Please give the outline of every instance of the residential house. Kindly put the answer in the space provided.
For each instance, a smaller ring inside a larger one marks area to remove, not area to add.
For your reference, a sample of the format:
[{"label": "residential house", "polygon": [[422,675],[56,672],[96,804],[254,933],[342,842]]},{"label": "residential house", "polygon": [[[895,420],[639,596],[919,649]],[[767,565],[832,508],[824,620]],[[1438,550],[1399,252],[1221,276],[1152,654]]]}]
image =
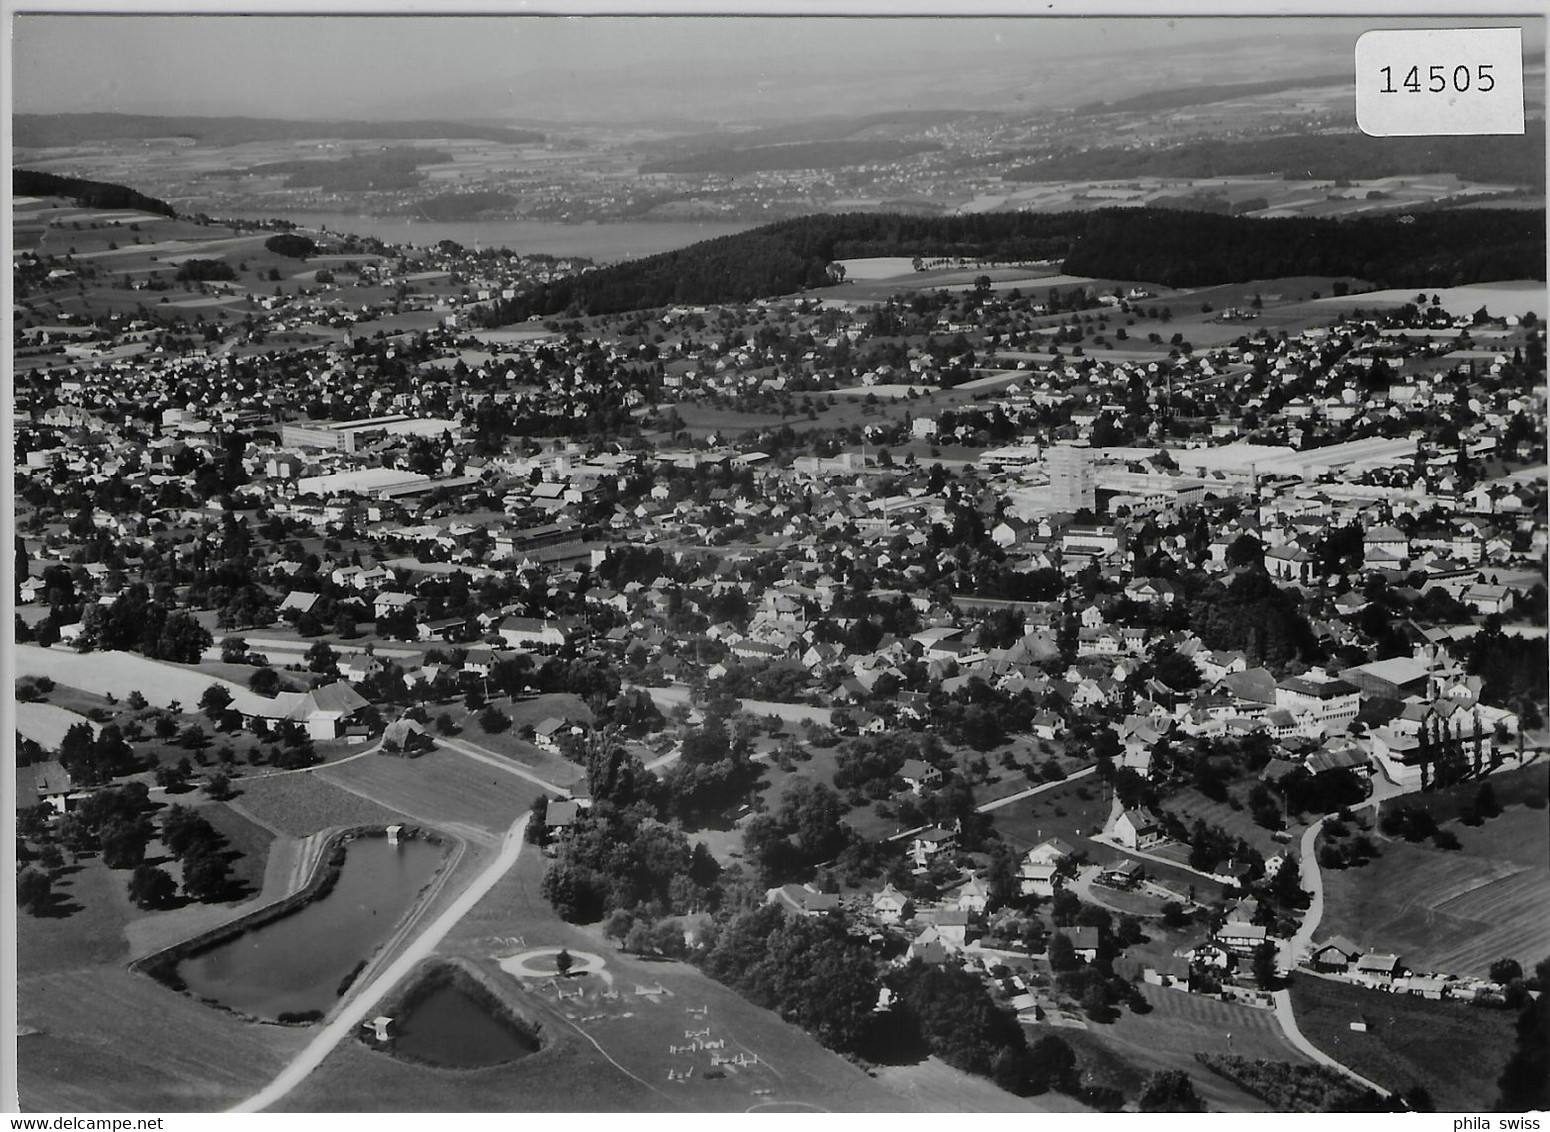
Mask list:
[{"label": "residential house", "polygon": [[910,843],[909,853],[917,868],[923,869],[939,854],[952,851],[957,845],[957,835],[955,831],[937,827],[929,827],[916,833]]},{"label": "residential house", "polygon": [[912,758],[906,760],[900,770],[900,775],[913,795],[921,795],[925,790],[934,788],[940,785],[943,779],[942,771],[923,760]]},{"label": "residential house", "polygon": [[990,893],[989,887],[978,876],[972,876],[957,892],[957,908],[970,913],[982,913],[986,911]]},{"label": "residential house", "polygon": [[766,904],[778,904],[790,911],[808,917],[818,917],[840,909],[839,895],[820,892],[808,885],[787,884],[766,891]]},{"label": "residential house", "polygon": [[1217,943],[1239,956],[1251,956],[1267,939],[1265,926],[1239,921],[1229,921],[1216,932],[1215,939]]},{"label": "residential house", "polygon": [[1152,816],[1144,811],[1133,809],[1125,809],[1115,821],[1112,832],[1115,840],[1121,845],[1132,850],[1149,848],[1165,840],[1165,834],[1159,822]]},{"label": "residential house", "polygon": [[1124,858],[1118,858],[1103,867],[1098,878],[1102,883],[1116,888],[1130,889],[1137,887],[1143,878],[1144,870],[1140,862]]},{"label": "residential house", "polygon": [[1097,928],[1088,926],[1074,926],[1064,929],[1064,933],[1070,941],[1077,958],[1083,962],[1091,964],[1096,961],[1100,947],[1101,937]]},{"label": "residential house", "polygon": [[882,923],[897,924],[908,919],[913,907],[912,902],[908,896],[902,893],[889,882],[884,888],[873,897],[871,904],[873,915]]},{"label": "residential house", "polygon": [[508,647],[514,648],[523,646],[557,648],[563,647],[568,641],[568,635],[560,626],[550,621],[524,617],[509,617],[501,622],[495,630]]}]

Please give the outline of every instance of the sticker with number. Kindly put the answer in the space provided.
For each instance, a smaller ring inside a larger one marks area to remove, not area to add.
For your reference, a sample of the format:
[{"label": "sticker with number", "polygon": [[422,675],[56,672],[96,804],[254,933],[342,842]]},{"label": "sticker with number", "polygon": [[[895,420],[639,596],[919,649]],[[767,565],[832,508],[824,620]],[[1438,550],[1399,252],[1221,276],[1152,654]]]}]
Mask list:
[{"label": "sticker with number", "polygon": [[1521,31],[1520,27],[1369,31],[1359,38],[1355,50],[1357,123],[1370,136],[1411,136],[1523,134],[1525,130]]}]

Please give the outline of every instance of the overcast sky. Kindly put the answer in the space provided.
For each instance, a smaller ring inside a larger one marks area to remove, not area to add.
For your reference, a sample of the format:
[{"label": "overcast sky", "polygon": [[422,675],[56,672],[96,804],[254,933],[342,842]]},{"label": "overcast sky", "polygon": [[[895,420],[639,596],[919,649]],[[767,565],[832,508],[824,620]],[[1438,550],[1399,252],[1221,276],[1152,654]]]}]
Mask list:
[{"label": "overcast sky", "polygon": [[[649,103],[655,113],[680,100],[686,118],[714,108],[730,84],[756,85],[774,113],[782,96],[810,92],[814,83],[854,82],[885,71],[895,84],[916,69],[935,82],[922,83],[922,99],[952,108],[952,68],[959,67],[967,104],[974,89],[990,98],[987,76],[1056,75],[1085,56],[1125,52],[1127,79],[1158,65],[1163,86],[1246,78],[1245,73],[1212,73],[1236,60],[1259,74],[1249,57],[1271,49],[1278,74],[1331,73],[1349,67],[1356,35],[1372,26],[1394,26],[1395,20],[1291,19],[1104,19],[713,17],[99,16],[19,15],[14,22],[14,106],[21,112],[104,110],[143,113],[242,114],[294,117],[444,117],[630,114]],[[1202,63],[1168,68],[1181,53]],[[898,98],[897,91],[876,89],[874,99]],[[1542,28],[1525,39],[1543,49]],[[1221,50],[1201,56],[1200,48],[1221,44]]]}]

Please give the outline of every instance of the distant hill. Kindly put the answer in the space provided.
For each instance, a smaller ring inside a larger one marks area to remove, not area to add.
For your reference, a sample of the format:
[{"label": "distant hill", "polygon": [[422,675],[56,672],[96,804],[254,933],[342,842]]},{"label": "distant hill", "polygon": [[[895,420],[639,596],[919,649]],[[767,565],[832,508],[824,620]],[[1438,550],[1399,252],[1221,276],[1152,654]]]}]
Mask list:
[{"label": "distant hill", "polygon": [[641,146],[647,151],[663,154],[696,154],[722,150],[862,138],[870,135],[907,133],[944,125],[968,118],[1002,117],[981,112],[958,110],[900,110],[866,115],[826,116],[742,130],[722,130],[684,134],[650,141]]},{"label": "distant hill", "polygon": [[920,141],[868,140],[810,142],[713,151],[642,163],[640,173],[717,173],[733,175],[776,170],[841,168],[894,161],[919,153],[939,151],[942,147],[936,143]]},{"label": "distant hill", "polygon": [[68,198],[85,207],[136,210],[174,217],[178,214],[169,204],[121,185],[16,168],[12,173],[12,191],[14,196],[56,196]]},{"label": "distant hill", "polygon": [[834,260],[883,256],[962,257],[1012,260],[1059,259],[1067,272],[1099,278],[1145,280],[1178,287],[1301,275],[1355,276],[1381,286],[1430,287],[1509,278],[1545,278],[1545,217],[1540,211],[1496,209],[1420,212],[1412,216],[1258,220],[1202,213],[1151,209],[1110,209],[1049,214],[1010,212],[941,217],[867,213],[812,216],[782,222],[533,287],[491,308],[492,325],[561,313],[598,314],[687,303],[745,302],[827,284],[827,267]]},{"label": "distant hill", "polygon": [[74,146],[89,141],[133,140],[154,137],[189,137],[200,145],[223,146],[249,142],[325,138],[404,140],[447,137],[521,144],[543,141],[545,135],[537,131],[436,120],[413,121],[305,120],[234,117],[161,116],[106,113],[79,113],[71,114],[18,114],[13,116],[13,145],[18,148]]},{"label": "distant hill", "polygon": [[1198,140],[1156,150],[1109,146],[1057,153],[1004,173],[1005,180],[1023,181],[1132,180],[1141,177],[1195,178],[1265,174],[1317,180],[1368,179],[1396,176],[1453,173],[1475,182],[1506,183],[1543,189],[1545,185],[1545,141],[1542,129],[1532,128],[1523,135],[1464,137],[1369,137],[1365,135],[1293,135],[1228,141]]},{"label": "distant hill", "polygon": [[1331,75],[1228,84],[1211,84],[1147,93],[1110,102],[1096,101],[1076,107],[1075,113],[1086,116],[1100,114],[1127,112],[1143,112],[1175,109],[1297,89],[1306,89],[1336,85],[1348,85],[1352,79],[1348,72]]}]

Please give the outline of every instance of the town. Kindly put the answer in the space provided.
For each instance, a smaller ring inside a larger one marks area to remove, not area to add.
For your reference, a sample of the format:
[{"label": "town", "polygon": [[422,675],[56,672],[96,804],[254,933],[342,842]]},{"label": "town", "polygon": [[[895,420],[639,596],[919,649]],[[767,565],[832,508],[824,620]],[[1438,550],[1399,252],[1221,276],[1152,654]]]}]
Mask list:
[{"label": "town", "polygon": [[[914,233],[900,255],[835,255],[801,285],[671,301],[591,260],[440,242],[426,248],[293,223],[185,214],[126,188],[17,170],[13,200],[14,634],[20,1090],[25,1109],[1192,1112],[1523,1111],[1537,1106],[1550,929],[1545,283],[1476,273],[1463,281],[1381,285],[1383,266],[1193,283],[1077,272],[1066,261]],[[654,300],[633,306],[597,299],[613,277]],[[580,279],[592,300],[553,298]]]}]

